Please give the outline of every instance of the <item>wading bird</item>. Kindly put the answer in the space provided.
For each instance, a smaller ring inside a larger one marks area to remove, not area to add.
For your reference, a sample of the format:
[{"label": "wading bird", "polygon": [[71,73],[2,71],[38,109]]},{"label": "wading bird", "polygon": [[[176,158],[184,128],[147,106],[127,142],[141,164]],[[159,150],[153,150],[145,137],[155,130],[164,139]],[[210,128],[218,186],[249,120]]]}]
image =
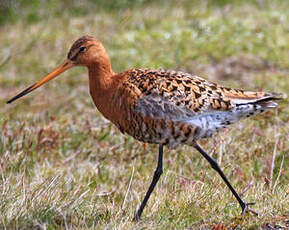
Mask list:
[{"label": "wading bird", "polygon": [[163,146],[173,148],[180,144],[186,144],[192,146],[201,153],[222,178],[237,200],[241,207],[243,214],[249,211],[255,213],[249,206],[255,203],[245,203],[230,183],[215,160],[198,145],[198,140],[210,137],[218,131],[243,118],[257,114],[276,107],[279,105],[273,101],[283,98],[280,93],[252,92],[224,87],[196,76],[181,72],[149,69],[132,69],[119,73],[113,73],[109,58],[101,42],[90,36],[83,36],[73,44],[64,63],[55,69],[41,80],[32,85],[7,102],[9,103],[31,92],[68,69],[75,66],[87,66],[89,75],[89,88],[91,96],[97,109],[109,120],[116,125],[121,132],[128,134],[140,141],[159,145],[158,160],[157,167],[154,173],[152,181],[140,206],[133,219],[139,220],[149,198],[163,171]]}]

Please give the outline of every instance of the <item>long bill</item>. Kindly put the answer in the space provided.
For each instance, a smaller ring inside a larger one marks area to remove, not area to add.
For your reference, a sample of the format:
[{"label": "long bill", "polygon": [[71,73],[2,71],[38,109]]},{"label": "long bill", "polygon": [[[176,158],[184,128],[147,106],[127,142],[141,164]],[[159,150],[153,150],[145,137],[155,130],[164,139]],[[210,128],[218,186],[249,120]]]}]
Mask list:
[{"label": "long bill", "polygon": [[69,69],[75,65],[72,61],[68,60],[66,60],[63,64],[58,67],[51,72],[42,79],[24,90],[20,93],[14,97],[7,101],[7,104],[12,102],[19,98],[20,98],[31,92],[47,82],[51,80],[59,75]]}]

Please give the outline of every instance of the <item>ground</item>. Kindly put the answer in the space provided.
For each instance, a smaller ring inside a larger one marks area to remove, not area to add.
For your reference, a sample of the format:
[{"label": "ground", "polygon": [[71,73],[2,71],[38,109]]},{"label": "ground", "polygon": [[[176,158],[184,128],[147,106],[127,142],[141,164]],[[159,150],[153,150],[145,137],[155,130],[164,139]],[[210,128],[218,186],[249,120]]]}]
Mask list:
[{"label": "ground", "polygon": [[219,162],[226,175],[247,202],[256,202],[254,208],[260,215],[240,216],[240,208],[221,179],[200,154],[190,147],[181,146],[175,150],[164,149],[164,172],[143,214],[143,218],[139,223],[132,222],[132,218],[151,181],[157,158],[157,146],[140,143],[128,136],[122,134],[96,110],[88,92],[87,69],[75,68],[13,104],[6,105],[6,100],[45,75],[64,60],[71,45],[78,37],[88,34],[99,38],[107,49],[115,72],[135,67],[146,67],[174,69],[192,73],[226,86],[254,90],[262,90],[288,93],[289,83],[289,2],[263,0],[235,1],[185,1],[141,1],[120,0],[116,1],[88,0],[80,2],[75,0],[55,1],[23,1],[3,1],[0,5],[0,172],[0,227],[10,229],[57,229],[61,228],[140,229],[284,229],[289,228],[289,155],[289,119],[288,98],[281,102],[279,108],[240,122],[210,139],[201,141],[201,145]]}]

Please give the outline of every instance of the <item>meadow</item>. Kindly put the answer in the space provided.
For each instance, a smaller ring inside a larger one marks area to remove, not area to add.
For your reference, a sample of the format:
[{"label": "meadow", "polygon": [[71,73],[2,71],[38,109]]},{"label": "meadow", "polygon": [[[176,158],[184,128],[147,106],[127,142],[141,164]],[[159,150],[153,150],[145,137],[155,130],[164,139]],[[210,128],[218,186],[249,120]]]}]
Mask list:
[{"label": "meadow", "polygon": [[289,229],[289,118],[288,99],[281,101],[279,108],[239,122],[210,139],[203,140],[199,143],[217,160],[231,182],[247,202],[256,202],[254,209],[259,215],[242,215],[239,206],[222,180],[203,157],[191,147],[181,146],[174,150],[164,149],[164,172],[144,211],[141,222],[131,221],[150,183],[156,166],[157,146],[141,143],[126,135],[122,134],[98,112],[89,96],[87,70],[82,67],[73,68],[48,84],[14,103],[7,105],[6,101],[26,87],[40,79],[64,60],[72,43],[81,35],[92,35],[102,41],[110,57],[114,71],[118,72],[135,67],[146,67],[172,69],[188,72],[229,87],[287,93],[289,88],[289,2],[284,0],[271,1],[267,0],[231,1],[222,0],[210,1],[171,0],[167,1],[123,0],[111,1],[99,0],[71,1],[37,0],[7,1],[0,2],[0,228],[5,229],[267,229]]}]

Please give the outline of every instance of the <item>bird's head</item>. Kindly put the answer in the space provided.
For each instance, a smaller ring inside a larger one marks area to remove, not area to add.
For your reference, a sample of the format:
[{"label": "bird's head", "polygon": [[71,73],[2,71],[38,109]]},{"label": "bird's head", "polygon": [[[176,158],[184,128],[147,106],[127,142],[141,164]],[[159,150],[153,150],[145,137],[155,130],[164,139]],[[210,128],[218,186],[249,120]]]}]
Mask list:
[{"label": "bird's head", "polygon": [[70,49],[67,56],[67,61],[73,64],[74,65],[79,65],[88,66],[97,64],[97,63],[102,61],[103,57],[107,58],[107,55],[102,43],[93,37],[89,36],[83,36],[74,42],[74,43]]},{"label": "bird's head", "polygon": [[69,69],[75,66],[85,66],[89,67],[89,66],[93,65],[97,67],[99,64],[109,60],[105,50],[102,44],[96,39],[90,36],[83,36],[74,42],[68,53],[67,58],[60,66],[56,68],[39,81],[30,86],[14,97],[10,99],[7,103],[10,103],[19,98],[29,93],[47,82]]}]

